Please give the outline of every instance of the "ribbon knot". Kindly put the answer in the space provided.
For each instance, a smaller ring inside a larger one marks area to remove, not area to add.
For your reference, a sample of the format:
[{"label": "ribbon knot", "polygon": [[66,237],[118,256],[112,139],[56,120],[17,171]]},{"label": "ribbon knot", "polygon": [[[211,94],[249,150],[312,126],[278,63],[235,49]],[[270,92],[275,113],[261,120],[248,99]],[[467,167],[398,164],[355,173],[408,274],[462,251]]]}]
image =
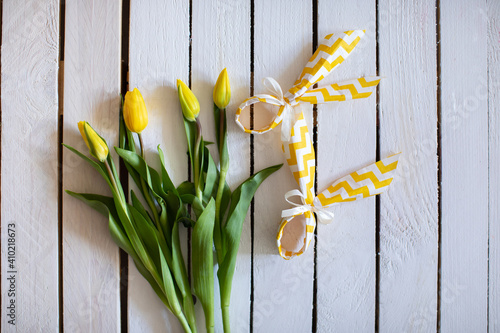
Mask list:
[{"label": "ribbon knot", "polygon": [[288,92],[286,97],[285,95],[284,97],[282,88],[276,80],[270,77],[267,77],[262,80],[263,85],[267,89],[271,96],[263,94],[259,96],[263,98],[274,97],[278,102],[280,106],[281,120],[282,127],[281,128],[281,140],[284,142],[289,142],[291,135],[291,131],[296,119],[296,112],[294,107],[300,105],[295,99],[290,103],[290,98],[292,97]]},{"label": "ribbon knot", "polygon": [[[315,197],[312,204],[308,204],[306,201],[306,197],[303,193],[296,189],[290,191],[285,194],[285,200],[296,207],[288,209],[282,211],[282,218],[290,218],[297,215],[303,214],[308,211],[316,213],[319,222],[323,224],[329,224],[333,221],[334,217],[334,213],[325,209],[321,204],[321,202]],[[301,197],[302,204],[298,204],[288,199],[295,196]]]},{"label": "ribbon knot", "polygon": [[[335,68],[344,61],[365,34],[365,30],[353,30],[335,34],[327,35],[304,68],[292,87],[284,94],[279,84],[274,79],[267,77],[262,81],[270,94],[260,94],[252,96],[243,101],[236,112],[236,121],[239,127],[247,133],[260,134],[268,132],[282,123],[281,138],[284,143],[291,141],[291,131],[296,121],[296,115],[302,113],[300,109],[301,103],[316,104],[348,100],[369,97],[375,90],[381,78],[375,77],[369,77],[354,79],[315,88],[315,84],[321,81]],[[243,109],[255,103],[264,103],[280,107],[279,111],[269,124],[257,129],[245,127],[240,119]]]}]

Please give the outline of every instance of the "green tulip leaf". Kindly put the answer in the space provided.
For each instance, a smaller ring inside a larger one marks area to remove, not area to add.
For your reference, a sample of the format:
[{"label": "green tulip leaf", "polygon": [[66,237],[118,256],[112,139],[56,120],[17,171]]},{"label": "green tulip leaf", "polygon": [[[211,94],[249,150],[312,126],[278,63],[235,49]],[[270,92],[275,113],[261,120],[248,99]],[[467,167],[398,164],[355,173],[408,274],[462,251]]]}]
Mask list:
[{"label": "green tulip leaf", "polygon": [[195,188],[193,183],[188,181],[186,181],[182,183],[177,187],[178,194],[182,196],[182,195],[187,194],[195,195]]},{"label": "green tulip leaf", "polygon": [[213,261],[213,232],[215,216],[215,200],[212,198],[203,212],[199,217],[193,229],[191,242],[192,246],[193,289],[195,294],[201,302],[205,315],[207,331],[213,330],[214,322],[214,292]]},{"label": "green tulip leaf", "polygon": [[182,202],[191,205],[194,211],[196,216],[199,217],[203,211],[204,210],[203,205],[199,199],[194,195],[190,194],[183,194],[185,195],[181,195]]},{"label": "green tulip leaf", "polygon": [[144,218],[149,224],[152,227],[154,227],[154,223],[151,217],[138,198],[133,190],[131,190],[131,197],[132,205]]},{"label": "green tulip leaf", "polygon": [[174,273],[175,280],[180,291],[183,299],[183,308],[190,326],[193,327],[195,326],[195,314],[193,300],[191,290],[184,260],[182,254],[179,235],[179,230],[178,223],[179,222],[175,221],[172,230],[172,270]]},{"label": "green tulip leaf", "polygon": [[166,170],[163,151],[160,149],[160,145],[158,145],[157,148],[159,155],[160,160],[162,169],[162,183],[164,192],[172,191],[174,194],[178,195],[177,190],[172,181],[167,171]]},{"label": "green tulip leaf", "polygon": [[150,284],[155,292],[165,305],[170,309],[170,306],[162,291],[150,273],[142,263],[141,259],[138,256],[123,229],[119,221],[113,200],[113,198],[96,194],[78,193],[66,191],[70,195],[81,200],[102,214],[108,216],[109,220],[109,230],[113,240],[116,244],[131,256],[138,270]]},{"label": "green tulip leaf", "polygon": [[225,252],[223,262],[219,265],[218,276],[219,282],[221,289],[221,306],[229,306],[232,282],[241,235],[242,230],[242,226],[252,199],[257,189],[264,180],[273,173],[281,168],[282,164],[263,169],[245,181],[232,193],[231,200],[231,205],[229,209],[227,220],[223,228],[224,240],[224,246]]},{"label": "green tulip leaf", "polygon": [[177,316],[181,313],[181,306],[177,294],[172,276],[169,267],[162,251],[159,247],[158,250],[158,254],[160,259],[162,276],[164,292],[171,307],[171,311]]},{"label": "green tulip leaf", "polygon": [[160,259],[158,255],[158,251],[160,239],[157,229],[151,226],[144,216],[133,206],[129,205],[129,210],[132,215],[132,219],[137,233],[144,244],[146,250],[149,254],[153,261],[155,265],[155,267],[159,268],[161,264]]},{"label": "green tulip leaf", "polygon": [[215,185],[218,175],[217,168],[211,155],[206,146],[204,150],[206,158],[205,183],[205,187],[203,193],[203,198],[204,202],[208,202],[214,194],[214,189],[216,189]]},{"label": "green tulip leaf", "polygon": [[[161,199],[167,195],[163,190],[161,183],[160,176],[156,170],[148,166],[145,160],[139,155],[134,152],[115,147],[115,149],[119,156],[123,158],[128,164],[138,172],[140,176],[144,179],[151,190],[156,199]],[[136,184],[140,187],[140,183]]]},{"label": "green tulip leaf", "polygon": [[132,245],[134,250],[137,254],[137,256],[146,268],[153,276],[156,271],[156,268],[139,235],[131,219],[132,218],[128,208],[132,206],[126,204],[120,197],[114,196],[115,205],[118,216],[122,224],[126,234]]},{"label": "green tulip leaf", "polygon": [[63,143],[62,145],[90,164],[94,169],[96,169],[107,182],[110,187],[112,189],[112,185],[108,174],[106,169],[102,163],[100,164],[91,159],[73,147]]},{"label": "green tulip leaf", "polygon": [[66,193],[82,201],[103,215],[108,217],[108,214],[111,214],[117,218],[117,214],[116,209],[114,204],[114,200],[112,197],[95,194],[87,193],[79,193],[73,192],[69,190],[66,190]]},{"label": "green tulip leaf", "polygon": [[122,95],[120,95],[121,99],[121,102],[119,114],[119,146],[121,149],[130,150],[128,151],[136,152],[135,142],[133,137],[133,133],[128,129],[125,123],[123,116],[123,110],[124,100]]},{"label": "green tulip leaf", "polygon": [[191,163],[192,170],[194,170],[194,154],[196,139],[197,127],[196,122],[192,122],[183,117],[184,125],[187,139],[188,149],[188,153]]},{"label": "green tulip leaf", "polygon": [[171,308],[170,304],[162,290],[163,285],[161,289],[158,284],[153,277],[146,267],[145,267],[139,259],[134,259],[134,262],[138,270],[149,283],[155,292],[162,302],[166,305],[169,310],[173,312],[172,308]]},{"label": "green tulip leaf", "polygon": [[123,149],[127,149],[127,132],[126,134],[127,129],[124,121],[123,112],[123,108],[124,100],[122,94],[120,94],[120,100],[121,98],[119,113],[119,138],[118,143],[119,141],[119,147]]},{"label": "green tulip leaf", "polygon": [[219,157],[221,169],[228,169],[229,163],[229,157],[227,143],[227,126],[226,111],[219,109],[214,103],[214,112],[215,130],[218,150],[219,152]]}]

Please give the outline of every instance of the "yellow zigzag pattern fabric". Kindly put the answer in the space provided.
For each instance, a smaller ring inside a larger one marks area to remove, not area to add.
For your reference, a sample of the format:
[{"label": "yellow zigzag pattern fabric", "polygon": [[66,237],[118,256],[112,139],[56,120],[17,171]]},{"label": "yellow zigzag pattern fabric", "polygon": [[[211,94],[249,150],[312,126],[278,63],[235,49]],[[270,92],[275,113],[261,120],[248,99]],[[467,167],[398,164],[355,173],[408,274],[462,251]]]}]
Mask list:
[{"label": "yellow zigzag pattern fabric", "polygon": [[312,204],[314,197],[315,167],[315,154],[313,145],[303,113],[301,113],[292,130],[291,138],[290,142],[283,143],[282,147],[288,164],[294,177],[297,182],[302,193],[306,194],[306,202]]},{"label": "yellow zigzag pattern fabric", "polygon": [[[333,213],[329,212],[325,208],[337,203],[356,200],[381,193],[390,184],[397,165],[397,154],[340,179],[316,197],[314,186],[315,164],[315,154],[303,112],[295,119],[297,111],[293,108],[301,103],[316,104],[370,97],[381,80],[377,77],[360,78],[332,84],[313,89],[314,84],[318,83],[347,58],[365,34],[365,30],[352,30],[326,36],[302,71],[292,88],[284,94],[278,83],[273,78],[265,78],[263,82],[270,93],[255,95],[243,101],[236,112],[236,122],[246,133],[261,134],[271,130],[281,124],[283,149],[286,159],[300,190],[294,190],[285,194],[285,199],[295,207],[282,211],[282,218],[277,236],[277,245],[281,256],[287,260],[306,251],[313,237],[316,224],[315,214],[320,222],[329,224],[333,219]],[[258,129],[245,127],[240,120],[242,110],[256,103],[264,103],[279,107],[276,115],[270,123]],[[297,237],[296,233],[291,233],[288,228],[293,220],[296,226],[303,227],[303,233]],[[298,195],[303,203],[298,204],[287,199]]]},{"label": "yellow zigzag pattern fabric", "polygon": [[[290,142],[285,142],[282,147],[288,164],[297,183],[301,192],[305,195],[304,203],[308,205],[312,205],[315,197],[315,191],[314,187],[315,179],[315,154],[313,145],[303,113],[301,113],[293,127]],[[282,219],[278,232],[277,239],[277,244],[280,255],[285,259],[289,259],[293,256],[302,254],[307,248],[313,237],[316,223],[314,215],[310,210],[302,214],[287,218]],[[293,251],[285,248],[281,243],[285,226],[295,217],[304,219],[305,230],[302,248],[297,251]]]},{"label": "yellow zigzag pattern fabric", "polygon": [[[339,203],[357,200],[376,195],[385,191],[392,182],[397,167],[400,154],[395,154],[339,179],[333,183],[325,190],[315,198],[308,195],[304,202],[304,206],[308,207],[306,211],[283,218],[278,229],[277,240],[277,244],[280,255],[287,260],[300,255],[306,251],[313,237],[316,224],[312,211],[322,211],[326,208]],[[295,223],[304,223],[303,240],[300,249],[292,248],[288,248],[283,240],[287,232],[286,226],[295,219],[299,220]],[[304,162],[308,161],[304,154],[300,154]],[[308,177],[314,182],[314,174]],[[305,193],[301,185],[301,192]],[[314,168],[311,168],[312,172],[314,173]]]},{"label": "yellow zigzag pattern fabric", "polygon": [[[332,84],[315,89],[310,89],[314,84],[319,82],[347,58],[365,34],[365,30],[352,30],[341,33],[327,35],[309,61],[299,76],[292,88],[285,94],[280,94],[280,96],[273,91],[269,94],[259,94],[251,97],[243,101],[236,112],[236,122],[246,133],[261,134],[271,130],[278,126],[286,115],[284,111],[286,105],[293,107],[297,105],[301,102],[315,104],[369,97],[375,90],[381,79],[377,77],[369,77],[356,79]],[[259,129],[245,127],[240,120],[242,110],[251,105],[260,102],[280,107],[277,113],[273,120],[268,124]]]},{"label": "yellow zigzag pattern fabric", "polygon": [[289,103],[293,104],[294,99],[302,95],[313,85],[321,80],[346,59],[365,34],[365,30],[354,30],[336,34],[330,34],[326,36],[315,52],[290,90],[289,95],[285,96]]},{"label": "yellow zigzag pattern fabric", "polygon": [[336,101],[342,101],[369,97],[374,91],[381,79],[377,77],[368,77],[345,81],[340,83],[336,83],[316,89],[309,90],[297,99],[302,102],[307,102],[313,104],[318,104]]},{"label": "yellow zigzag pattern fabric", "polygon": [[397,167],[399,154],[388,157],[367,167],[352,173],[338,180],[331,185],[324,191],[317,196],[322,206],[328,206],[337,203],[356,200],[376,195],[382,193],[392,182],[394,173]]}]

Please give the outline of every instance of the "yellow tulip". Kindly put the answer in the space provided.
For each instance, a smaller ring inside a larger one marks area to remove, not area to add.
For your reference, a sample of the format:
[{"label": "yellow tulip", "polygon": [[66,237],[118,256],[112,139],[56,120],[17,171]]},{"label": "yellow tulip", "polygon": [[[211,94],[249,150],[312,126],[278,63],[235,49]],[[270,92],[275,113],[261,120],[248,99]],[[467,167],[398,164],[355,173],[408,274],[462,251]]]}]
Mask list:
[{"label": "yellow tulip", "polygon": [[93,129],[86,121],[79,121],[78,126],[79,130],[91,154],[95,157],[101,162],[105,161],[109,153],[108,147],[106,143]]},{"label": "yellow tulip", "polygon": [[86,123],[85,121],[81,121],[79,122],[78,123],[78,127],[81,135],[85,143],[89,149],[90,151],[90,148],[89,143],[85,134],[84,127]]},{"label": "yellow tulip", "polygon": [[226,108],[229,103],[231,96],[231,92],[229,80],[226,68],[220,73],[215,86],[213,93],[213,98],[214,102],[217,106],[221,110]]},{"label": "yellow tulip", "polygon": [[184,116],[188,120],[194,122],[198,116],[200,110],[200,106],[198,101],[196,97],[186,84],[184,84],[181,80],[177,80],[178,93],[180,102]]},{"label": "yellow tulip", "polygon": [[136,87],[133,91],[128,91],[125,96],[124,104],[123,109],[123,115],[125,123],[128,129],[133,132],[137,133],[141,133],[145,129],[148,124],[148,115],[144,100],[140,92]]}]

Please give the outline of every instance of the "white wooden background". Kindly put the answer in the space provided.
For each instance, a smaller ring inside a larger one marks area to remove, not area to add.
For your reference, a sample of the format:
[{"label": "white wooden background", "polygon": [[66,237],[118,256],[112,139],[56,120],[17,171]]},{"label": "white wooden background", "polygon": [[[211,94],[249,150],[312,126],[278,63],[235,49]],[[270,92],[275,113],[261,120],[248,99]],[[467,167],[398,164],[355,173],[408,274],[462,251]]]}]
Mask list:
[{"label": "white wooden background", "polygon": [[[286,88],[292,84],[324,34],[351,29],[367,29],[367,35],[354,53],[326,81],[378,74],[384,77],[376,95],[364,100],[325,105],[307,110],[317,147],[317,184],[320,191],[335,179],[394,152],[403,151],[397,178],[382,196],[335,207],[336,223],[318,227],[316,240],[305,255],[287,262],[277,255],[275,235],[281,209],[286,207],[282,194],[296,186],[286,166],[261,186],[244,226],[233,287],[231,313],[233,332],[500,332],[500,2],[496,0],[453,1],[327,0],[290,1],[241,0],[2,0],[1,35],[1,332],[178,332],[182,331],[132,264],[110,240],[106,219],[64,193],[62,189],[109,193],[97,173],[59,145],[64,142],[85,150],[75,123],[85,118],[111,143],[116,142],[119,93],[137,86],[142,91],[151,119],[144,136],[151,161],[157,142],[165,149],[169,171],[177,183],[187,178],[187,157],[175,84],[177,77],[189,83],[200,101],[206,138],[213,138],[211,90],[219,72],[227,66],[233,94],[229,110],[231,118],[238,104],[252,93],[263,92],[262,77],[272,76]],[[262,167],[283,162],[278,130],[253,138],[241,132],[230,118],[229,139],[232,168],[228,180],[233,187]],[[9,296],[8,229],[15,227],[15,297]],[[16,300],[16,326],[8,324],[10,299]],[[189,235],[183,230],[186,259]],[[221,318],[216,319],[217,331],[221,331]],[[198,303],[199,322],[203,324],[201,308]]]}]

